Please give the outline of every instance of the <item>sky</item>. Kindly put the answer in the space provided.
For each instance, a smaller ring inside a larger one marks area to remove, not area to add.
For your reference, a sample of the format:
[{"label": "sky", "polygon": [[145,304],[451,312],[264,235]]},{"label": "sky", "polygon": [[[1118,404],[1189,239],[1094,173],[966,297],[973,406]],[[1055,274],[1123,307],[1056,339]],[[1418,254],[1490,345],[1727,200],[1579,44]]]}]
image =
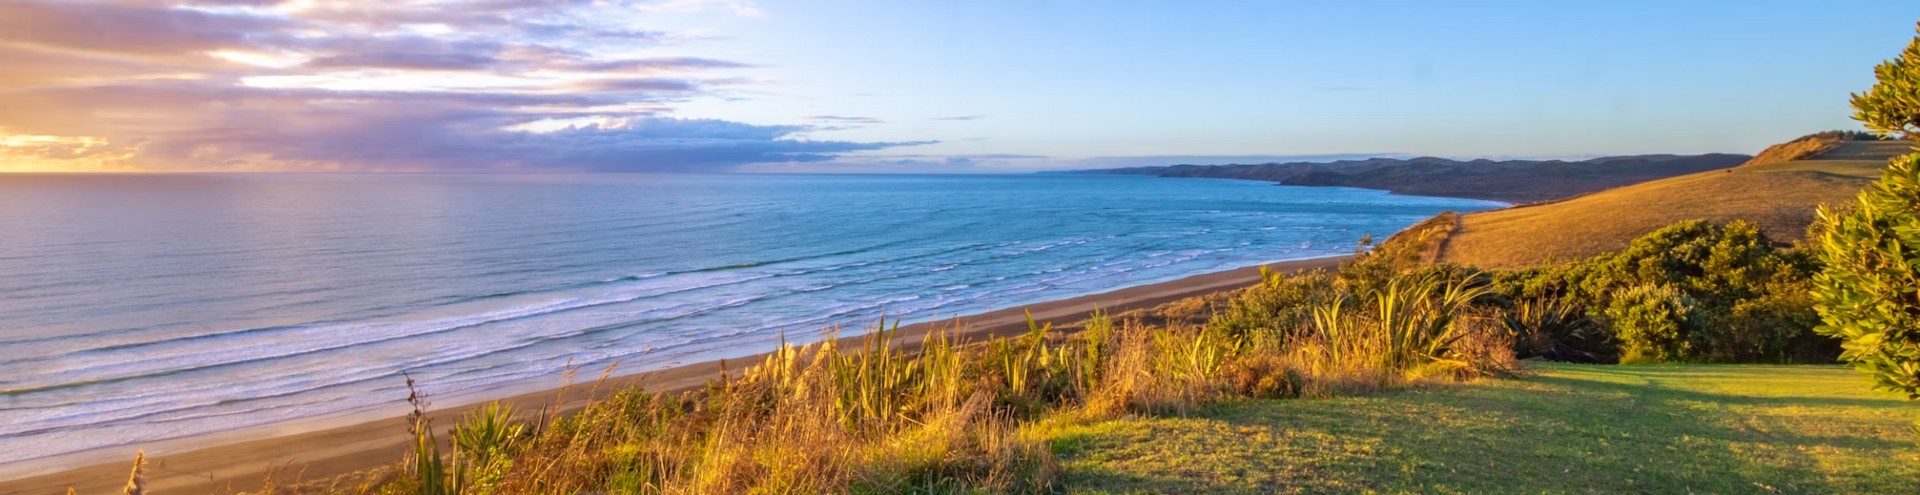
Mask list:
[{"label": "sky", "polygon": [[1422,155],[1461,158],[1570,158],[1649,153],[1749,152],[1814,131],[1860,128],[1848,118],[1847,96],[1872,85],[1872,68],[1914,38],[1920,1],[1709,1],[1565,0],[1164,2],[1160,1],[674,0],[262,0],[100,1],[0,0],[0,172],[999,172],[1188,163],[1242,163]]}]

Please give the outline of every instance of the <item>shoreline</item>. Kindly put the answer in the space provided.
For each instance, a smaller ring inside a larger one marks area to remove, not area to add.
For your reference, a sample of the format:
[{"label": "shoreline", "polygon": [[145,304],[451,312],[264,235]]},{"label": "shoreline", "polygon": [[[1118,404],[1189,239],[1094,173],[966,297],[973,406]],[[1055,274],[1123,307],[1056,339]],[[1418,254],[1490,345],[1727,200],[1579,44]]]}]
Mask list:
[{"label": "shoreline", "polygon": [[[391,463],[404,457],[409,439],[405,417],[388,418],[329,426],[316,420],[304,428],[277,425],[158,442],[178,446],[178,451],[148,455],[148,488],[152,493],[201,492],[218,489],[257,490],[267,470],[279,470],[277,479],[299,481],[322,480]],[[1038,321],[1066,325],[1080,321],[1096,307],[1115,313],[1154,307],[1175,300],[1245,287],[1258,282],[1261,265],[1284,273],[1333,268],[1351,256],[1342,255],[1284,261],[1188,276],[1173,280],[1071,298],[1027,304],[971,315],[900,326],[893,343],[913,349],[931,329],[952,330],[958,339],[971,340],[1024,333],[1027,311]],[[609,390],[640,387],[655,391],[676,391],[700,388],[725,369],[737,372],[763,359],[765,352],[742,357],[689,363],[657,370],[613,377],[597,384],[598,369],[582,369],[571,385],[528,392],[505,391],[457,406],[431,410],[427,416],[439,428],[449,427],[474,404],[500,400],[526,416],[555,405],[562,413],[575,411]],[[83,493],[107,493],[124,486],[134,451],[141,446],[133,445],[118,457],[104,448],[46,459],[56,464],[64,457],[85,467],[58,469],[0,483],[0,495],[62,493],[69,487]],[[242,439],[245,432],[272,435],[265,438]],[[856,341],[864,336],[840,337],[841,342]]]}]

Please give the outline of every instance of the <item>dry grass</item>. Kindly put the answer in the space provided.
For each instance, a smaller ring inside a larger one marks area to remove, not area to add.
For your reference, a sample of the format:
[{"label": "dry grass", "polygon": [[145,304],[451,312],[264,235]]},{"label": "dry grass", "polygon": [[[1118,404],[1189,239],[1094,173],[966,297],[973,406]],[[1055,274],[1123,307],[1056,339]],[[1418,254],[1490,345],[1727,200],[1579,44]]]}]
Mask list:
[{"label": "dry grass", "polygon": [[[1255,398],[1316,397],[1367,394],[1413,384],[1507,374],[1513,368],[1512,341],[1474,311],[1485,290],[1474,278],[1436,272],[1400,272],[1408,253],[1385,248],[1342,266],[1342,273],[1286,277],[1270,271],[1264,284],[1244,291],[1177,302],[1121,320],[1096,312],[1070,333],[1031,322],[1027,334],[960,346],[946,329],[933,331],[912,353],[900,347],[892,330],[876,330],[845,349],[832,339],[809,346],[782,346],[755,367],[713,381],[703,390],[676,394],[621,389],[571,415],[530,417],[499,405],[478,408],[445,430],[430,424],[424,397],[412,396],[411,454],[401,463],[361,474],[313,483],[266,483],[268,494],[341,493],[396,495],[515,494],[1058,493],[1062,467],[1045,440],[1046,425],[1187,413],[1215,404]],[[1236,308],[1233,318],[1263,320],[1263,325],[1217,324],[1222,306]],[[1258,302],[1309,293],[1313,299],[1297,307]]]},{"label": "dry grass", "polygon": [[1768,147],[1741,166],[1755,166],[1801,160],[1829,152],[1852,139],[1852,135],[1840,132],[1823,132],[1809,135]]},{"label": "dry grass", "polygon": [[1446,249],[1453,234],[1459,230],[1462,215],[1451,211],[1442,213],[1402,230],[1386,240],[1385,244],[1407,244],[1412,246],[1404,251],[1410,259],[1404,260],[1421,266],[1439,261]]},{"label": "dry grass", "polygon": [[[1191,323],[1228,299],[1182,301],[1137,319],[1119,320],[1097,312],[1070,335],[1035,323],[1025,335],[962,346],[937,331],[915,353],[896,348],[890,331],[873,332],[860,347],[786,346],[736,378],[718,380],[699,392],[658,394],[635,389],[618,391],[571,416],[534,419],[502,407],[481,408],[445,431],[417,419],[412,453],[406,462],[348,480],[273,489],[278,493],[485,494],[633,493],[638,494],[830,493],[1049,493],[1058,491],[1061,469],[1039,425],[1192,412],[1216,403],[1247,398],[1322,397],[1373,392],[1415,383],[1487,376],[1484,370],[1512,365],[1511,342],[1476,332],[1469,303],[1482,294],[1464,281],[1431,275],[1398,275],[1374,285],[1351,286],[1314,306],[1315,320],[1256,332],[1230,332],[1217,325]],[[1297,282],[1274,275],[1267,285],[1311,284],[1311,277]]]},{"label": "dry grass", "polygon": [[1791,161],[1742,165],[1742,169],[1750,171],[1795,172],[1815,172],[1877,179],[1891,157],[1912,152],[1911,143],[1903,141],[1846,141],[1823,153]]},{"label": "dry grass", "polygon": [[1747,220],[1758,224],[1768,237],[1779,242],[1796,242],[1803,237],[1818,205],[1845,203],[1878,172],[1888,158],[1905,150],[1903,143],[1850,141],[1824,148],[1824,153],[1793,161],[1761,163],[1723,171],[1707,172],[1648,182],[1573,198],[1561,202],[1465,215],[1444,246],[1440,260],[1486,268],[1522,268],[1584,258],[1621,249],[1633,239],[1679,221],[1701,219],[1716,222]]},{"label": "dry grass", "polygon": [[500,408],[476,413],[453,430],[455,451],[442,455],[428,432],[422,434],[403,476],[377,489],[381,493],[455,494],[482,493],[880,493],[978,490],[1007,493],[1047,491],[1057,471],[1043,445],[1016,435],[1017,414],[1000,402],[1006,381],[967,382],[966,366],[985,362],[936,334],[920,354],[905,354],[888,343],[892,332],[876,332],[861,349],[840,349],[830,342],[806,347],[785,346],[739,378],[713,382],[706,391],[681,394],[653,394],[638,390],[623,390],[572,416],[527,425]]}]

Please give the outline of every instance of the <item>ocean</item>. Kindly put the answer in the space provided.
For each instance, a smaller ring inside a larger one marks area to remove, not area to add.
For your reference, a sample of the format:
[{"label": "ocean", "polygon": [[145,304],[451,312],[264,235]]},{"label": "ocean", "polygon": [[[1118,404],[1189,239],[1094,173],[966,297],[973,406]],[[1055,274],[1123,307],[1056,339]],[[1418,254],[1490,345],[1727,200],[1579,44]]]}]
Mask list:
[{"label": "ocean", "polygon": [[850,336],[889,318],[911,323],[1106,291],[1267,262],[1351,253],[1364,234],[1380,238],[1438,212],[1489,209],[1497,202],[1400,196],[1370,190],[1279,186],[1260,182],[1094,175],[295,175],[254,175],[29,175],[0,177],[0,466],[77,452],[306,419],[405,412],[405,372],[434,395],[453,396],[553,376],[571,363],[592,373],[617,360],[622,374],[764,351],[782,337],[804,343],[837,324]]}]

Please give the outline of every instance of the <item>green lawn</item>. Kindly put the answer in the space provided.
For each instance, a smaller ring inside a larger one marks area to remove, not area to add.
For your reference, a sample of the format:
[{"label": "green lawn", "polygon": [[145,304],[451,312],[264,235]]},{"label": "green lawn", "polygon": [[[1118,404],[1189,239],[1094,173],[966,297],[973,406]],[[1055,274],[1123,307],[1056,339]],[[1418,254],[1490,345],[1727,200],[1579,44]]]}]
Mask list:
[{"label": "green lawn", "polygon": [[1281,492],[1504,493],[1920,493],[1920,450],[1909,428],[1920,415],[1920,404],[1868,389],[1865,376],[1836,366],[1591,366],[1542,363],[1529,378],[1440,386],[1369,397],[1243,402],[1217,406],[1182,417],[1129,419],[1045,429],[1064,463],[1070,493],[1272,493]]}]

